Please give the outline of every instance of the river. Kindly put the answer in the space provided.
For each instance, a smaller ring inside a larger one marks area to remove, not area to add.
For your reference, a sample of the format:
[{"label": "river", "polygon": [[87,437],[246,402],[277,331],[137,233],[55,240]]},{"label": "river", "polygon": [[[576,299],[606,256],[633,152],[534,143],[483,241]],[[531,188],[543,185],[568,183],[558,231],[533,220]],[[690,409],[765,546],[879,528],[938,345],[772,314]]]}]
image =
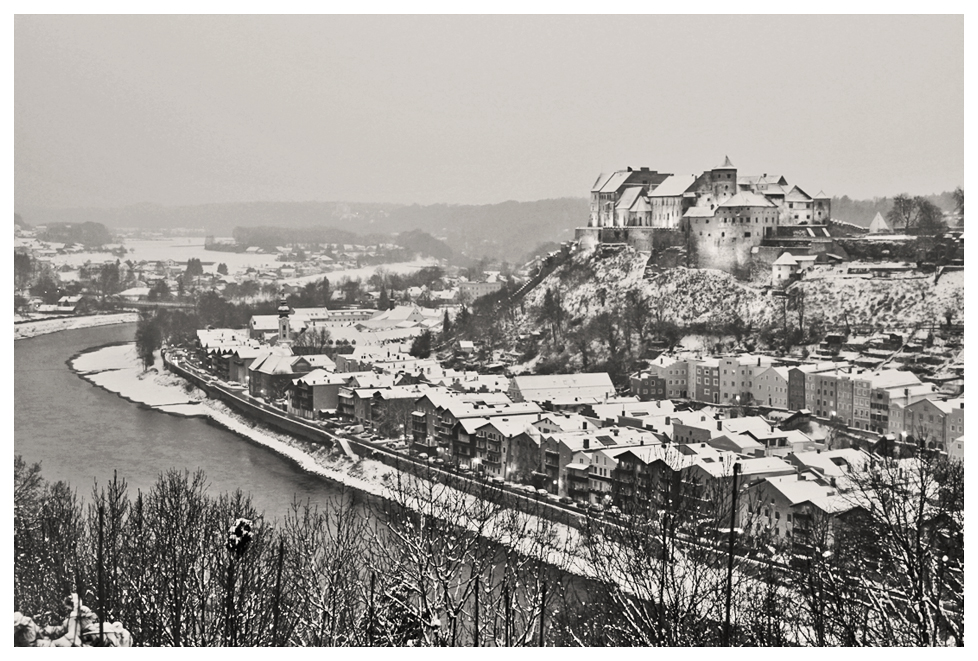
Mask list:
[{"label": "river", "polygon": [[183,418],[140,407],[81,379],[65,364],[71,357],[93,347],[133,340],[136,324],[121,325],[57,332],[15,342],[15,425],[14,448],[28,463],[41,462],[43,477],[49,481],[65,480],[88,501],[96,479],[101,486],[112,479],[114,470],[128,483],[130,494],[135,495],[137,489],[149,491],[161,473],[170,469],[205,471],[211,496],[238,489],[251,494],[255,507],[269,518],[283,518],[295,498],[322,506],[339,493],[335,484],[304,471],[291,462],[201,418]]}]

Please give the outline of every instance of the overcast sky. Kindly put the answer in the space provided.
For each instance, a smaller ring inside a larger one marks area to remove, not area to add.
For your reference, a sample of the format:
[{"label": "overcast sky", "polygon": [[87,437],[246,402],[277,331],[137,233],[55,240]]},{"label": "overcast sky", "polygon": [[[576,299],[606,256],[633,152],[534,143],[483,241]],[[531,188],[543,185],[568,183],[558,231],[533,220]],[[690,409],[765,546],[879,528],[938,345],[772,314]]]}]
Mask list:
[{"label": "overcast sky", "polygon": [[678,174],[700,173],[729,157],[742,174],[782,174],[811,193],[865,197],[939,192],[963,183],[963,17],[810,17],[386,17],[22,16],[15,18],[15,203],[19,207],[119,206],[147,202],[169,205],[247,201],[317,201],[486,203],[586,195],[599,172],[641,166]]}]

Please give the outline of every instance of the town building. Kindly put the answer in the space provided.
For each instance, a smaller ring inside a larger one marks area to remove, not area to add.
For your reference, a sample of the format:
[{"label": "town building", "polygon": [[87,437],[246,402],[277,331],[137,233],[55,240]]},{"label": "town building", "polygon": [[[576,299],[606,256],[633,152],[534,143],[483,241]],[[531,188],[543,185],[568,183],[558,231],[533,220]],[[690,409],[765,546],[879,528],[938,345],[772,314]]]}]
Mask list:
[{"label": "town building", "polygon": [[768,366],[753,377],[751,384],[751,398],[754,403],[774,408],[789,409],[788,397],[789,379],[790,368],[783,366]]},{"label": "town building", "polygon": [[338,373],[322,369],[316,369],[292,381],[292,386],[289,397],[288,412],[294,415],[309,419],[319,419],[336,415],[339,409],[339,391],[343,388],[349,386],[357,376],[374,375],[370,372],[364,373]]},{"label": "town building", "polygon": [[501,290],[503,286],[503,282],[499,280],[489,282],[471,282],[467,281],[459,282],[458,287],[458,300],[471,302],[481,297]]},{"label": "town building", "polygon": [[616,392],[609,375],[603,372],[594,373],[516,376],[512,378],[508,393],[513,402],[531,401],[539,404],[548,410],[580,409],[590,404],[601,403],[615,397]]},{"label": "town building", "polygon": [[779,476],[768,476],[747,488],[738,507],[740,526],[750,531],[754,536],[763,537],[768,536],[774,542],[787,548],[789,552],[809,553],[813,548],[825,549],[830,547],[834,539],[834,517],[856,506],[854,499],[841,494],[839,488],[832,484],[832,478],[825,479],[813,471]]}]

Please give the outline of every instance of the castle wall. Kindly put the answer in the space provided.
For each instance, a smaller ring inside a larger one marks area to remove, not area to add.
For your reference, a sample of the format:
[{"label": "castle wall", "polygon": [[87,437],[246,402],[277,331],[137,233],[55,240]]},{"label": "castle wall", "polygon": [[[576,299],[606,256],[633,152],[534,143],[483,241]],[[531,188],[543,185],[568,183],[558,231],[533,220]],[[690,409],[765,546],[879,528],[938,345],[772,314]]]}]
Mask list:
[{"label": "castle wall", "polygon": [[609,227],[601,228],[583,227],[575,229],[575,238],[583,248],[587,249],[599,244],[626,244],[636,251],[645,252],[657,252],[673,246],[685,246],[685,235],[681,230],[649,227]]},{"label": "castle wall", "polygon": [[760,245],[766,236],[772,235],[778,223],[778,210],[774,207],[718,207],[713,218],[693,217],[688,219],[690,235],[695,247],[697,265],[701,268],[708,268],[729,271],[743,267],[752,259],[752,248]]}]

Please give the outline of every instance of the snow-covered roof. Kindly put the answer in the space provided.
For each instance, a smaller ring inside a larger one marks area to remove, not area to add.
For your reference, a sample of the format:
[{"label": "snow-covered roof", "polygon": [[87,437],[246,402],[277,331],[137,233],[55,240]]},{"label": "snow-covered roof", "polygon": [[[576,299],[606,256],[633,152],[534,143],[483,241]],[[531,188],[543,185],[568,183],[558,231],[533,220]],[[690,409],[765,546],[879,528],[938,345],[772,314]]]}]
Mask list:
[{"label": "snow-covered roof", "polygon": [[799,187],[796,184],[791,190],[786,197],[786,201],[801,201],[806,202],[811,200],[812,198]]},{"label": "snow-covered roof", "polygon": [[711,218],[715,215],[715,211],[709,207],[699,206],[695,206],[690,208],[684,213],[684,217],[691,218],[699,217],[702,218]]},{"label": "snow-covered roof", "polygon": [[878,211],[869,226],[869,231],[872,233],[879,233],[892,231],[890,227],[884,218]]},{"label": "snow-covered roof", "polygon": [[610,193],[617,192],[620,187],[626,182],[631,172],[627,171],[617,171],[611,175],[601,188],[599,192],[606,193]]},{"label": "snow-covered roof", "polygon": [[728,208],[733,207],[775,207],[776,205],[765,197],[761,195],[748,191],[741,191],[719,204],[720,207]]},{"label": "snow-covered roof", "polygon": [[642,186],[630,186],[625,188],[620,197],[616,206],[617,209],[622,209],[626,210],[630,209],[642,193]]},{"label": "snow-covered roof", "polygon": [[601,173],[596,180],[592,187],[591,192],[599,192],[601,189],[607,182],[614,173]]},{"label": "snow-covered roof", "polygon": [[721,169],[733,169],[736,167],[732,163],[728,156],[725,156],[724,161],[722,164],[713,168],[714,170]]},{"label": "snow-covered roof", "polygon": [[682,196],[686,191],[696,180],[692,177],[671,175],[660,183],[654,190],[649,193],[649,197],[675,197]]},{"label": "snow-covered roof", "polygon": [[609,375],[605,372],[600,373],[521,376],[513,377],[514,385],[525,399],[535,401],[594,398],[614,397],[615,389]]},{"label": "snow-covered roof", "polygon": [[775,266],[798,265],[798,261],[788,252],[784,252],[774,263]]}]

